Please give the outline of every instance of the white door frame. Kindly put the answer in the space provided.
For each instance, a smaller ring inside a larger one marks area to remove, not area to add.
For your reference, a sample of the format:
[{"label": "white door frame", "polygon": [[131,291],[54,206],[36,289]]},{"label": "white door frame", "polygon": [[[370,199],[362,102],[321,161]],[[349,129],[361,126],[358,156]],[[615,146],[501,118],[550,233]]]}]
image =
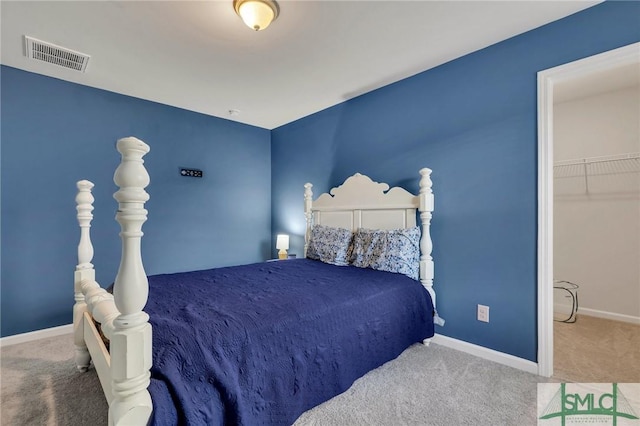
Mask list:
[{"label": "white door frame", "polygon": [[635,43],[630,45],[538,72],[538,179],[538,295],[538,353],[537,359],[539,375],[549,377],[553,375],[553,112],[554,84],[572,79],[622,66],[640,62],[640,43]]}]

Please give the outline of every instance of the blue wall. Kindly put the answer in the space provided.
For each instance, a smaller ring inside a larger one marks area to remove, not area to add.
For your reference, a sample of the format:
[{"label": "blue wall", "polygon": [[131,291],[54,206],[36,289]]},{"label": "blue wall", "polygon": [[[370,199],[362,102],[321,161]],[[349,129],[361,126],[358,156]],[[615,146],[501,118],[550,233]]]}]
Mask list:
[{"label": "blue wall", "polygon": [[[536,72],[640,40],[640,2],[608,2],[271,131],[261,129],[20,71],[1,66],[1,331],[2,336],[70,323],[78,231],[75,219],[75,182],[83,177],[95,182],[96,209],[92,230],[98,279],[105,287],[112,282],[118,267],[120,248],[112,174],[120,159],[114,144],[119,137],[133,135],[147,142],[153,150],[145,158],[151,177],[148,223],[144,224],[143,254],[147,273],[152,274],[260,261],[272,255],[272,235],[281,231],[291,234],[291,252],[301,255],[304,226],[302,211],[303,183],[313,181],[316,197],[358,170],[377,180],[418,191],[418,169],[432,167],[436,207],[432,224],[439,312],[448,322],[438,333],[536,361],[536,199],[537,195]],[[475,306],[479,303],[491,306],[491,323],[475,321]],[[177,172],[183,166],[204,169],[204,179],[180,178]]]},{"label": "blue wall", "polygon": [[[112,194],[118,189],[111,179],[120,159],[114,144],[119,137],[136,136],[151,145],[151,152],[144,158],[151,177],[148,221],[144,224],[143,255],[147,274],[155,274],[262,261],[271,255],[270,186],[270,131],[62,81],[3,66],[1,70],[1,241],[2,247],[1,336],[72,323],[73,277],[79,233],[75,213],[75,181],[86,178],[94,182],[95,209],[92,230],[97,280],[105,287],[114,281],[120,254],[119,226],[114,219],[117,206]],[[203,179],[179,177],[180,166],[204,170]]]},{"label": "blue wall", "polygon": [[[376,180],[402,186],[417,193],[420,167],[431,167],[436,204],[432,225],[433,251],[438,310],[447,323],[437,329],[438,333],[533,361],[537,358],[536,307],[537,299],[537,159],[536,72],[635,42],[640,41],[640,2],[607,2],[571,16],[286,125],[272,131],[272,216],[274,232],[292,233],[292,252],[301,253],[305,220],[300,213],[304,182],[312,181],[316,197],[358,171]],[[476,321],[476,304],[490,305],[490,324]]]}]

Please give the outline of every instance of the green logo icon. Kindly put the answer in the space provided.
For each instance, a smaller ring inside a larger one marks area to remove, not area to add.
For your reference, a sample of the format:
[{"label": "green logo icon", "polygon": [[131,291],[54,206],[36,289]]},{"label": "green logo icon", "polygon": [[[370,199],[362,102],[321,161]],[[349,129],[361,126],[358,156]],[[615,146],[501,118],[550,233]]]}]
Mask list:
[{"label": "green logo icon", "polygon": [[585,419],[592,416],[609,416],[612,421],[612,425],[617,426],[617,418],[624,418],[633,420],[637,420],[638,418],[631,405],[619,389],[617,384],[613,382],[611,392],[606,391],[602,392],[593,391],[589,392],[567,392],[566,383],[561,383],[558,390],[547,405],[539,419],[544,420],[555,418],[560,418],[562,426],[564,426],[567,417],[574,416],[581,416]]}]

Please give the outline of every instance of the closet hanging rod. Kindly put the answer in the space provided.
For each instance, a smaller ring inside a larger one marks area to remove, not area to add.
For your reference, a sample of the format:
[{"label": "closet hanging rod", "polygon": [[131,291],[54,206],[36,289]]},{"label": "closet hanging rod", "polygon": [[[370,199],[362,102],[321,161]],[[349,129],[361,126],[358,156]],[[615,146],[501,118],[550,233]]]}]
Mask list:
[{"label": "closet hanging rod", "polygon": [[640,159],[640,153],[635,152],[633,153],[620,154],[616,155],[604,156],[567,160],[558,161],[554,163],[554,167],[561,166],[581,165],[615,161],[634,160]]}]

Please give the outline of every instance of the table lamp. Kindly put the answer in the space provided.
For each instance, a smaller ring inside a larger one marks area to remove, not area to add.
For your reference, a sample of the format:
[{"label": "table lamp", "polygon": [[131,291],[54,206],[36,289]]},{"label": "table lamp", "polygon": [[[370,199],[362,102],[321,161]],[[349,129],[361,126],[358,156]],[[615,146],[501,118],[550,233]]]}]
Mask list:
[{"label": "table lamp", "polygon": [[278,236],[277,234],[276,249],[278,249],[279,250],[278,255],[278,259],[287,259],[288,256],[287,251],[289,247],[289,235],[280,234]]}]

